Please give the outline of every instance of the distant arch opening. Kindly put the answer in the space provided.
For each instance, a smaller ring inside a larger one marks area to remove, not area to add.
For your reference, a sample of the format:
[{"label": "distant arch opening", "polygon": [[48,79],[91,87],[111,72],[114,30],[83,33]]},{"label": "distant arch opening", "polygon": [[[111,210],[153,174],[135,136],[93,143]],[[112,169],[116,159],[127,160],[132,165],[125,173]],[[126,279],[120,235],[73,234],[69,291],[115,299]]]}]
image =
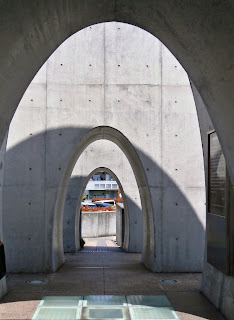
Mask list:
[{"label": "distant arch opening", "polygon": [[[77,207],[75,223],[76,243],[76,249],[80,249],[82,242],[81,237],[85,242],[85,250],[111,250],[111,246],[116,248],[115,242],[118,246],[128,248],[129,236],[128,213],[128,208],[126,199],[122,185],[117,176],[109,168],[97,168],[89,174],[84,184],[80,193]],[[119,217],[117,215],[119,203],[122,203],[124,207],[125,215],[123,215],[127,219],[120,224]],[[103,238],[100,245],[98,242],[100,240],[95,238]],[[86,199],[84,199],[84,195],[86,195]],[[103,246],[105,248],[98,248]]]}]

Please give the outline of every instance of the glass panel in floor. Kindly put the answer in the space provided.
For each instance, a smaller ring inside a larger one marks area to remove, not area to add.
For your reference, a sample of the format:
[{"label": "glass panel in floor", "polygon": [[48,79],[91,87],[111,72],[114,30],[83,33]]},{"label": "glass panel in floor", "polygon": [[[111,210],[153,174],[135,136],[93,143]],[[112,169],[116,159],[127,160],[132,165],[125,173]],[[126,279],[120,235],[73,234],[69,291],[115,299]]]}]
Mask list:
[{"label": "glass panel in floor", "polygon": [[128,296],[112,295],[92,295],[88,296],[57,296],[44,297],[41,301],[34,314],[32,320],[109,320],[168,320],[179,319],[170,303],[166,295],[132,295]]}]

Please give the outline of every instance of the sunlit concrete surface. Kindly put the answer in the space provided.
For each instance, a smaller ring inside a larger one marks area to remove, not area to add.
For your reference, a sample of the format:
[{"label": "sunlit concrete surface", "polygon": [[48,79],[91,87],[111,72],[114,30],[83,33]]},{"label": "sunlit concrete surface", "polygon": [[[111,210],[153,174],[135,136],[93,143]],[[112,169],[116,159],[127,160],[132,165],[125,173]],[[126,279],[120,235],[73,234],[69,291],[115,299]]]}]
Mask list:
[{"label": "sunlit concrete surface", "polygon": [[[201,281],[201,273],[151,273],[140,261],[140,254],[117,252],[113,251],[117,246],[113,246],[114,238],[104,238],[102,239],[87,239],[87,246],[95,248],[97,252],[86,252],[84,247],[84,251],[76,254],[67,254],[65,263],[55,274],[29,274],[25,275],[15,274],[8,275],[7,279],[9,292],[0,302],[0,319],[8,320],[13,319],[31,319],[32,316],[41,300],[44,296],[76,296],[99,295],[166,295],[181,320],[200,320],[204,319],[215,320],[225,320],[214,306],[199,292]],[[98,251],[97,244],[100,241],[105,242],[108,252]],[[167,284],[160,281],[164,279],[177,280],[177,284]],[[42,284],[33,285],[26,283],[31,280],[43,280]]]}]

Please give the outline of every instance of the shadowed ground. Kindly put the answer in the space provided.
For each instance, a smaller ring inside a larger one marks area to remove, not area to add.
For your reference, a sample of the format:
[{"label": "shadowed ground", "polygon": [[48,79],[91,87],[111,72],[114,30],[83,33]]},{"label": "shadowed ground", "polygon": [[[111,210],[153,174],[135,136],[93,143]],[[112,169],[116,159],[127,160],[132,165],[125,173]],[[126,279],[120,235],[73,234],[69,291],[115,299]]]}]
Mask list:
[{"label": "shadowed ground", "polygon": [[[86,239],[86,245],[83,250],[76,254],[67,254],[65,263],[56,273],[50,274],[11,274],[7,277],[9,292],[1,301],[0,308],[0,319],[31,319],[32,315],[36,309],[43,296],[86,295],[154,295],[165,294],[168,298],[181,320],[199,320],[203,319],[216,320],[222,320],[224,319],[214,306],[199,292],[201,278],[201,274],[195,273],[151,273],[140,261],[140,254],[128,253],[123,252],[116,244],[113,238],[100,238],[98,239]],[[177,280],[177,284],[167,284],[159,281],[163,279],[173,279]],[[43,283],[34,285],[26,283],[29,280],[43,280]]]},{"label": "shadowed ground", "polygon": [[85,242],[85,244],[83,248],[80,252],[101,252],[99,251],[106,252],[122,252],[121,248],[117,245],[115,236],[111,237],[107,237],[93,238],[84,238]]}]

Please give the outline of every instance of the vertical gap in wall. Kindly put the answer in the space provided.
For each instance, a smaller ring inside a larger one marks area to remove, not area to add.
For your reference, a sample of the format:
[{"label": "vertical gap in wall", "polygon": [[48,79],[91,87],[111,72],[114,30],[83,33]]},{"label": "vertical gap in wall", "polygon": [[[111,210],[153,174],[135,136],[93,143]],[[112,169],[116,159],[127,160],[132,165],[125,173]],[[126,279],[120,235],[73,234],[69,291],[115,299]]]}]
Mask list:
[{"label": "vertical gap in wall", "polygon": [[0,149],[1,150],[0,155],[2,163],[2,167],[1,184],[1,199],[0,216],[0,240],[4,242],[3,235],[3,198],[4,180],[4,168],[5,160],[7,149],[7,145],[8,139],[9,129],[8,129],[4,139],[2,145]]},{"label": "vertical gap in wall", "polygon": [[47,171],[46,165],[47,147],[47,113],[48,105],[47,107],[48,99],[48,86],[47,82],[48,78],[48,60],[46,63],[46,79],[45,88],[46,92],[45,105],[45,124],[44,141],[45,145],[44,150],[45,154],[44,155],[44,181],[43,200],[43,205],[44,223],[44,248],[43,252],[44,256],[43,258],[44,262],[44,266],[47,266],[46,255],[46,250],[47,246],[46,245],[47,234],[46,225],[47,227],[45,210],[46,204],[46,169]]},{"label": "vertical gap in wall", "polygon": [[[121,154],[121,168],[122,168],[121,172],[122,176],[118,178],[123,180],[122,181],[123,181],[124,173],[124,161],[122,153]],[[120,188],[121,196],[122,194],[122,200],[123,198],[124,196],[124,199],[126,199],[122,188],[122,185],[119,183],[120,181],[118,181],[118,188]],[[123,249],[124,245],[124,239],[122,239],[121,242],[121,249]],[[124,207],[125,205],[125,210],[127,210],[127,201],[123,201]],[[122,221],[122,228],[121,233],[122,235],[123,225],[124,225],[124,221]],[[117,229],[116,231],[116,242],[117,240]],[[125,239],[125,234],[124,237]],[[129,244],[129,239],[128,242]],[[121,189],[120,187],[121,185]],[[119,197],[119,194],[118,195]]]},{"label": "vertical gap in wall", "polygon": [[101,253],[102,265],[102,269],[103,283],[103,290],[104,290],[103,294],[105,295],[106,294],[105,287],[106,286],[105,281],[105,270],[103,257],[103,253]]},{"label": "vertical gap in wall", "polygon": [[164,176],[162,168],[163,166],[163,119],[162,112],[163,114],[163,46],[161,42],[160,45],[160,63],[161,83],[161,89],[160,91],[161,97],[160,105],[161,103],[160,114],[160,138],[161,162],[161,195],[160,212],[161,232],[160,236],[161,242],[161,265],[160,267],[162,270],[163,266],[163,240],[163,203],[164,183]]},{"label": "vertical gap in wall", "polygon": [[104,67],[104,79],[103,88],[104,92],[103,111],[103,124],[106,125],[106,111],[105,113],[106,109],[106,23],[104,23],[104,27],[103,32],[104,32],[103,39],[103,47],[104,45],[103,51]]}]

